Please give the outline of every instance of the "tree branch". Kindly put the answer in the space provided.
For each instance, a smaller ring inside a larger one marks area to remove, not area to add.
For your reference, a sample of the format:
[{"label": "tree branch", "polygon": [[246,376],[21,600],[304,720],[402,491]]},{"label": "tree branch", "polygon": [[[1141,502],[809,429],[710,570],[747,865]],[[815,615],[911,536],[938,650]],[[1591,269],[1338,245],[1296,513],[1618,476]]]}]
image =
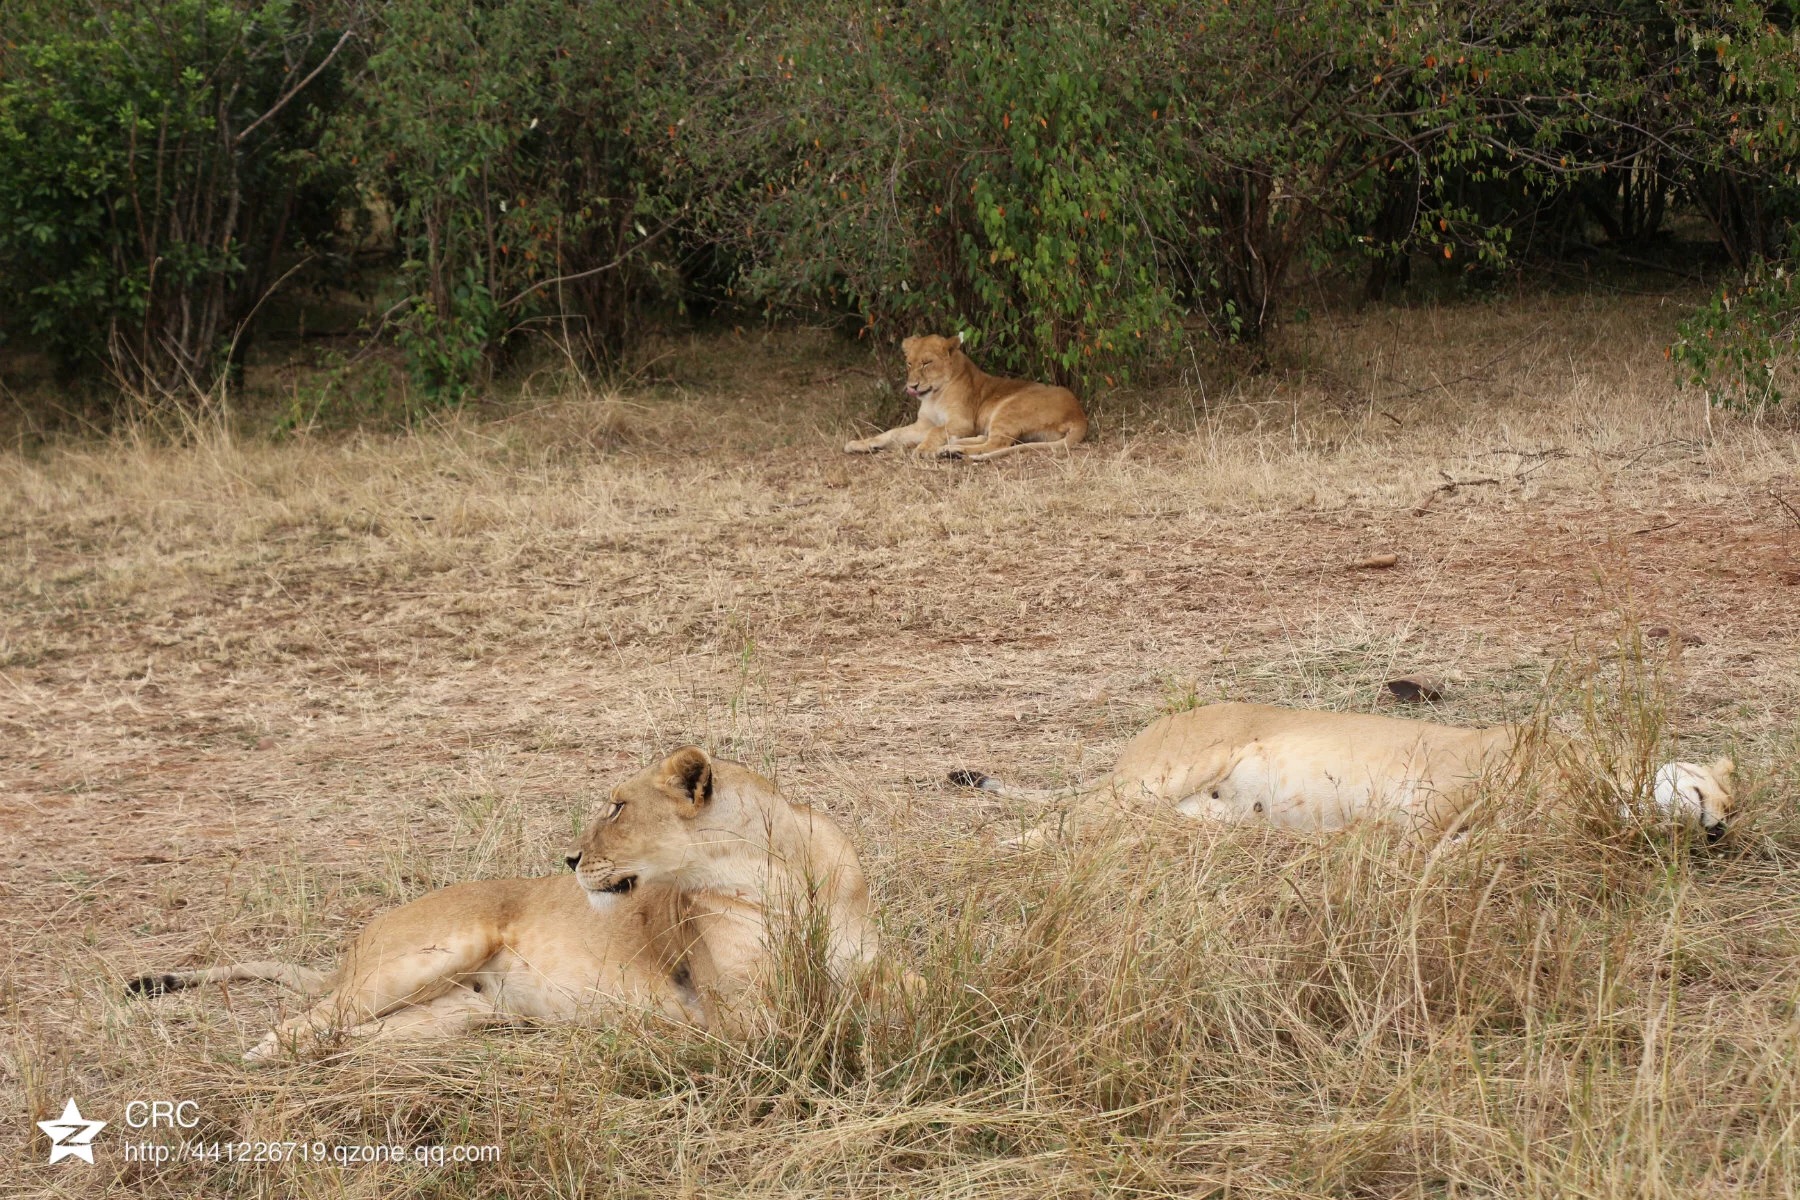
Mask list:
[{"label": "tree branch", "polygon": [[645,237],[609,262],[586,270],[559,276],[533,284],[498,306],[504,312],[536,292],[546,288],[591,277],[617,268],[634,255],[647,248],[674,227],[680,214],[670,219],[653,233]]},{"label": "tree branch", "polygon": [[240,144],[256,129],[279,113],[288,103],[311,83],[332,61],[341,50],[355,35],[354,30],[347,29],[324,59],[293,88],[278,100],[271,108],[235,136],[234,145]]}]

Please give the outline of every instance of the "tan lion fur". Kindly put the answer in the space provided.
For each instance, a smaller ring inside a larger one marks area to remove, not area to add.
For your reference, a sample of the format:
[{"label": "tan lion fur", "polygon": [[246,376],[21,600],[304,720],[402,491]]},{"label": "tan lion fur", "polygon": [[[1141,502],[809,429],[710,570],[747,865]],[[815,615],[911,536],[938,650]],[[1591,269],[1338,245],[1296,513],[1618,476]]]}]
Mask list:
[{"label": "tan lion fur", "polygon": [[852,844],[827,814],[785,801],[769,779],[688,746],[617,785],[568,858],[574,874],[463,883],[434,891],[370,921],[331,973],[270,961],[143,975],[128,990],[148,996],[210,982],[267,978],[321,998],[307,1011],[280,1023],[244,1055],[248,1063],[264,1063],[287,1053],[305,1057],[366,1038],[447,1036],[498,1021],[524,1018],[598,1024],[644,1014],[728,1033],[738,1031],[759,997],[771,957],[770,928],[776,918],[817,916],[830,932],[829,965],[844,976],[873,961],[878,947],[866,884]]},{"label": "tan lion fur", "polygon": [[[1127,744],[1111,772],[1098,783],[1066,794],[1072,816],[1151,803],[1197,819],[1258,822],[1298,830],[1332,830],[1363,820],[1387,820],[1414,838],[1433,838],[1461,829],[1482,792],[1481,783],[1503,778],[1520,760],[1533,731],[1519,725],[1467,728],[1377,715],[1293,709],[1261,704],[1220,703],[1162,716]],[[1723,757],[1710,764],[1668,763],[1654,773],[1650,803],[1657,812],[1718,837],[1732,813],[1732,760]],[[1048,800],[1055,794],[1020,792],[978,772],[958,771],[951,780],[1013,799]],[[1566,755],[1571,744],[1556,738],[1553,755]],[[1041,829],[1020,839],[1028,843],[1043,840]]]},{"label": "tan lion fur", "polygon": [[1089,424],[1079,401],[1070,389],[1048,384],[990,376],[975,365],[962,348],[962,338],[925,335],[906,338],[901,344],[907,365],[907,393],[919,400],[918,418],[911,424],[848,443],[845,448],[849,453],[869,453],[888,448],[911,449],[921,455],[959,456],[974,461],[990,461],[1028,449],[1070,449],[1084,440]]},{"label": "tan lion fur", "polygon": [[876,963],[879,946],[867,881],[852,844],[828,813],[785,800],[770,781],[739,764],[688,746],[613,790],[611,803],[592,820],[571,856],[577,879],[595,904],[604,905],[622,884],[672,884],[689,897],[690,918],[699,941],[690,959],[694,984],[707,1002],[714,1022],[733,1029],[752,1016],[773,964],[770,941],[776,930],[815,930],[821,941],[827,971],[840,983],[859,982]]}]

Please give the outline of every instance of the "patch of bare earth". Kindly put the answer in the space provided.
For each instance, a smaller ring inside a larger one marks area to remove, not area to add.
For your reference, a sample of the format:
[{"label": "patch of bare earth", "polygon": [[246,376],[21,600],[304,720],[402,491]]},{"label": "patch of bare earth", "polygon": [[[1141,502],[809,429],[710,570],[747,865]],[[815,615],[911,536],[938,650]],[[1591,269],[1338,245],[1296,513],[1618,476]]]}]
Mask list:
[{"label": "patch of bare earth", "polygon": [[[1445,720],[1523,717],[1565,655],[1614,644],[1628,620],[1674,632],[1650,641],[1685,757],[1732,751],[1747,776],[1743,848],[1693,868],[1706,921],[1749,920],[1779,947],[1741,952],[1748,977],[1709,993],[1714,1019],[1753,1019],[1755,1038],[1794,1038],[1774,998],[1793,986],[1795,749],[1800,731],[1800,438],[1714,416],[1669,385],[1661,312],[1648,302],[1565,300],[1345,318],[1311,327],[1298,366],[1221,389],[1196,377],[1154,393],[1096,400],[1097,440],[1071,457],[1025,456],[986,467],[838,454],[856,421],[892,408],[864,379],[787,357],[788,343],[683,346],[644,390],[447,421],[406,436],[69,445],[0,460],[0,870],[7,1003],[0,1075],[17,1119],[0,1138],[22,1181],[78,1193],[103,1178],[178,1194],[224,1184],[198,1167],[130,1173],[114,1155],[84,1183],[45,1174],[35,1129],[70,1094],[121,1103],[167,1078],[210,1090],[271,1127],[380,1120],[333,1071],[258,1084],[232,1061],[283,1003],[264,986],[126,1007],[117,984],[138,970],[230,957],[292,956],[317,964],[372,912],[452,879],[547,871],[595,792],[657,751],[696,740],[772,773],[794,796],[831,809],[856,832],[903,959],[983,881],[997,809],[940,782],[949,766],[982,766],[1029,784],[1089,777],[1163,704],[1228,697],[1372,709],[1384,678],[1419,670],[1450,681]],[[1439,1048],[1428,1036],[1358,1085],[1319,1051],[1319,1078],[1267,1080],[1253,1136],[1228,1154],[1169,1126],[1131,1133],[1119,1122],[1130,1079],[1049,1096],[972,1096],[961,1119],[938,1100],[918,1119],[949,1130],[865,1158],[822,1150],[819,1114],[699,1101],[690,1160],[578,1176],[625,1189],[811,1194],[915,1190],[965,1195],[1224,1186],[1240,1162],[1243,1190],[1441,1194],[1447,1179],[1514,1195],[1574,1186],[1508,1140],[1569,1137],[1567,1112],[1490,1106],[1446,1083],[1442,1111],[1395,1133],[1380,1097],[1431,1087]],[[1743,1159],[1769,1122],[1800,1116],[1794,1071],[1771,1068],[1767,1106],[1678,1179],[1702,1191],[1783,1193],[1795,1176],[1756,1174]],[[498,1057],[446,1068],[460,1109],[513,1129],[520,1117],[495,1095],[542,1082],[525,1035],[494,1034]],[[1317,1112],[1283,1132],[1281,1090],[1334,1089],[1382,1155],[1340,1160]],[[884,1121],[906,1127],[909,1102],[872,1084],[854,1100],[858,1146]],[[1630,1173],[1590,1179],[1593,1194],[1701,1194]],[[277,1190],[326,1183],[293,1164],[232,1185]],[[543,1164],[510,1163],[512,1185],[581,1190]],[[372,1170],[330,1177],[373,1194],[420,1180]],[[438,1180],[448,1195],[500,1186],[475,1171]],[[981,915],[1017,934],[1032,917],[998,902]],[[1604,1151],[1564,1146],[1544,1161],[1601,1163]],[[1282,1175],[1298,1137],[1319,1172]],[[1631,1082],[1650,1057],[1588,1069]],[[993,1140],[957,1132],[991,1109]],[[1224,1120],[1198,1100],[1181,1129]],[[1466,1157],[1441,1141],[1467,1124]]]}]

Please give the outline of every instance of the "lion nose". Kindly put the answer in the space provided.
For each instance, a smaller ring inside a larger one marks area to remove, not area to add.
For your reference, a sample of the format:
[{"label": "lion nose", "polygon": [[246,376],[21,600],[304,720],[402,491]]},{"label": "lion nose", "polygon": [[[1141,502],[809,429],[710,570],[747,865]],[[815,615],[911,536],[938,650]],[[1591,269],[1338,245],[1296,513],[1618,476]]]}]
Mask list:
[{"label": "lion nose", "polygon": [[1715,843],[1723,837],[1726,831],[1726,824],[1722,821],[1717,821],[1705,827],[1705,834],[1709,843]]},{"label": "lion nose", "polygon": [[565,857],[565,861],[570,870],[574,870],[578,868],[582,856],[580,852],[576,852]]}]

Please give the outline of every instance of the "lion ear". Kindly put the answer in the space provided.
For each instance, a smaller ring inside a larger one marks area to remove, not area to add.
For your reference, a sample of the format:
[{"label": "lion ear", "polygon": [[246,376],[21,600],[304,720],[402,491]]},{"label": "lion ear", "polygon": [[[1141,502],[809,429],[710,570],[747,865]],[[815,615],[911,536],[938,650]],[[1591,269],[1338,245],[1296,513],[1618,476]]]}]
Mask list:
[{"label": "lion ear", "polygon": [[954,349],[962,349],[967,339],[965,331],[959,331],[952,340]]},{"label": "lion ear", "polygon": [[678,749],[667,758],[663,765],[664,782],[683,796],[697,808],[704,807],[711,799],[713,787],[713,770],[712,761],[705,751],[698,747],[689,746]]},{"label": "lion ear", "polygon": [[903,353],[910,355],[920,340],[919,336],[915,335],[904,338],[901,343]]},{"label": "lion ear", "polygon": [[1710,766],[1710,770],[1722,784],[1729,780],[1735,772],[1735,764],[1732,758],[1727,756],[1716,759]]}]

